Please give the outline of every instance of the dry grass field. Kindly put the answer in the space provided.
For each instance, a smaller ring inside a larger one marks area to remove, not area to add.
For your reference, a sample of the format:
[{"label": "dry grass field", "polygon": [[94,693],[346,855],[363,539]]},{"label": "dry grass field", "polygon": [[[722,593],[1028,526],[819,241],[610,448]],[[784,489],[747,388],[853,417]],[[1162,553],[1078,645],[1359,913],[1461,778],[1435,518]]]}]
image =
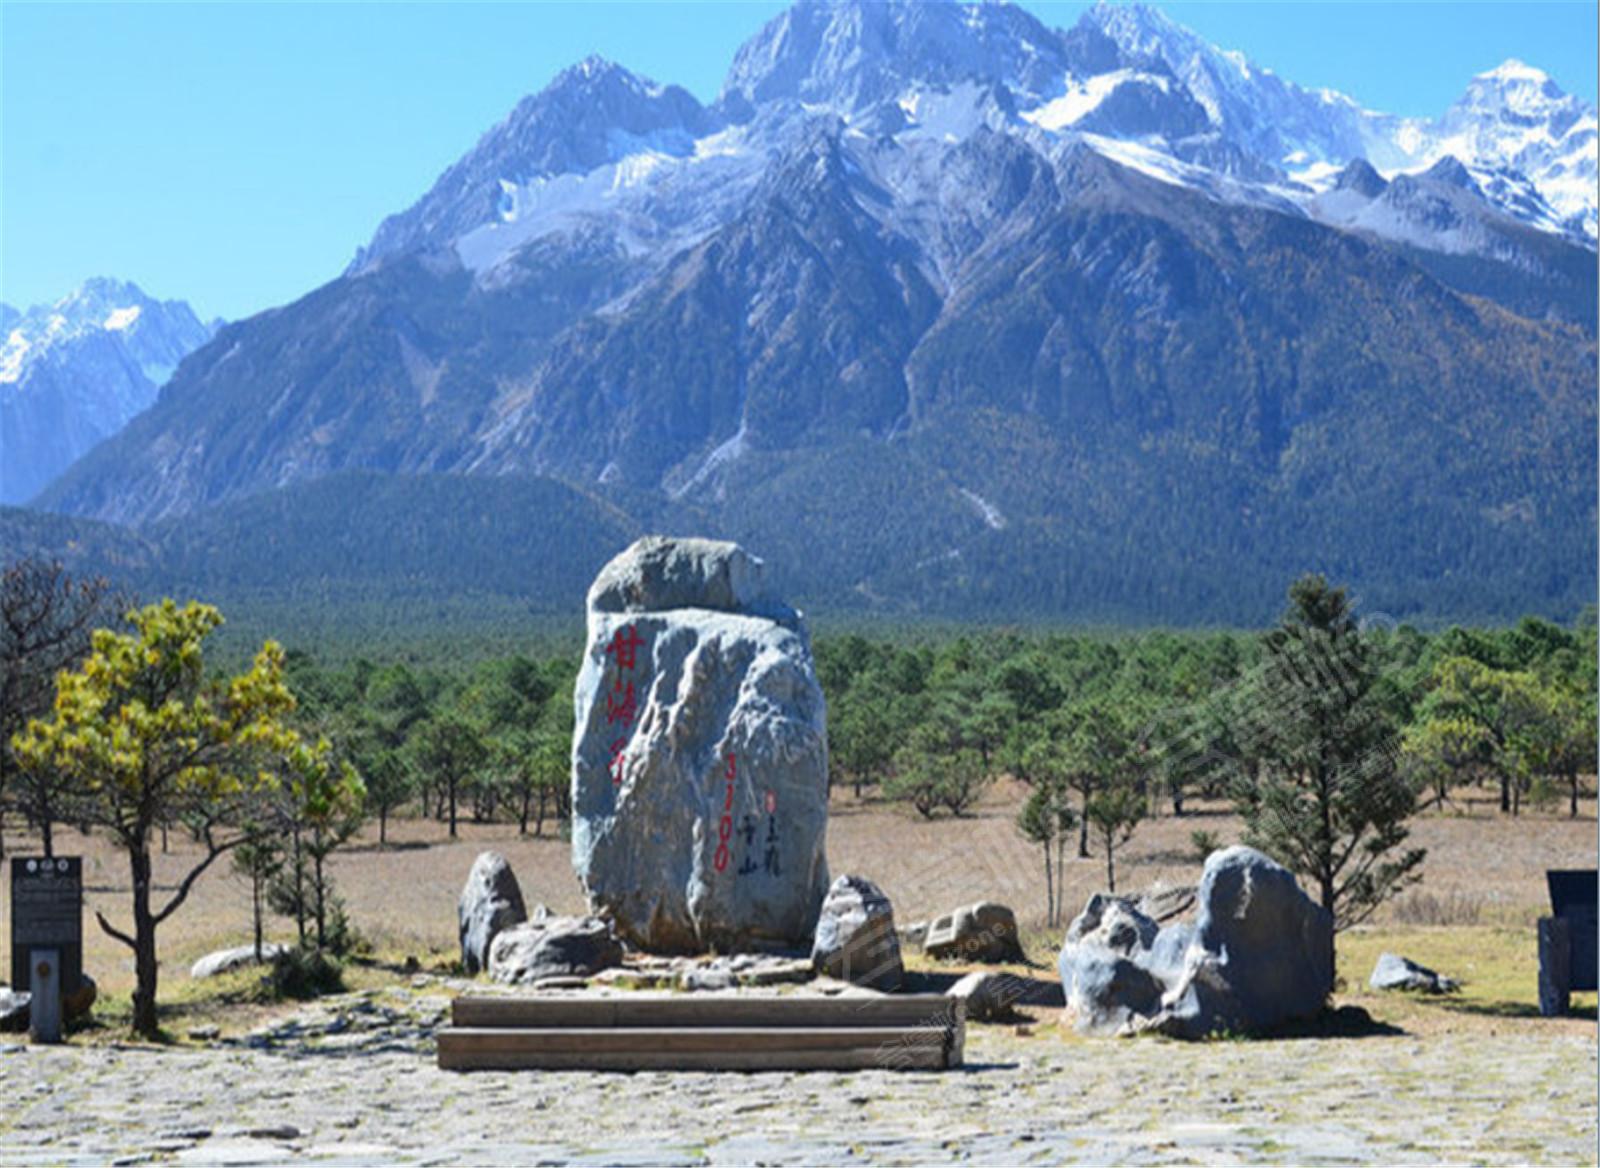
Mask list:
[{"label": "dry grass field", "polygon": [[[1422,815],[1413,823],[1414,840],[1429,850],[1423,883],[1339,941],[1343,1001],[1364,1005],[1376,1015],[1420,1031],[1515,1026],[1536,1015],[1534,918],[1547,910],[1544,870],[1595,865],[1596,825],[1592,800],[1575,820],[1554,809],[1504,819],[1482,798],[1457,800],[1455,811]],[[886,889],[903,924],[979,899],[1001,900],[1017,910],[1033,961],[1049,970],[1062,930],[1048,928],[1040,851],[1020,839],[1012,824],[1019,790],[1002,784],[968,818],[924,820],[908,809],[838,793],[829,826],[828,851],[831,871],[866,874]],[[566,913],[583,908],[566,843],[558,838],[519,838],[515,826],[465,824],[454,842],[436,822],[408,818],[391,824],[389,847],[364,837],[335,860],[336,885],[358,930],[371,942],[375,964],[351,972],[356,985],[394,979],[408,955],[430,969],[448,969],[456,954],[455,902],[465,875],[478,851],[493,847],[509,857],[527,899]],[[172,1027],[201,1014],[230,1028],[252,1025],[262,1007],[226,1007],[186,972],[194,959],[216,948],[247,943],[250,929],[249,888],[222,860],[201,879],[187,903],[161,928],[162,1002],[172,1004]],[[59,852],[84,855],[88,896],[85,967],[103,987],[102,1017],[124,1017],[133,977],[129,952],[93,925],[94,909],[125,925],[129,899],[126,863],[102,838],[59,837]],[[1211,832],[1224,844],[1238,840],[1239,823],[1221,809],[1202,807],[1192,814],[1146,820],[1117,859],[1118,888],[1127,891],[1196,880],[1200,866],[1189,837],[1196,829]],[[1382,949],[1392,949],[1464,980],[1464,993],[1447,1002],[1366,994],[1365,979]],[[1095,846],[1090,859],[1067,859],[1063,924],[1105,883],[1104,860]],[[158,857],[157,882],[170,889],[191,859],[187,842],[174,833],[171,855]],[[34,841],[12,832],[5,842],[12,855],[25,853]],[[290,941],[292,925],[272,918],[268,937]],[[1579,998],[1580,1010],[1593,1018],[1593,995]],[[1560,1026],[1593,1029],[1576,1018]]]}]

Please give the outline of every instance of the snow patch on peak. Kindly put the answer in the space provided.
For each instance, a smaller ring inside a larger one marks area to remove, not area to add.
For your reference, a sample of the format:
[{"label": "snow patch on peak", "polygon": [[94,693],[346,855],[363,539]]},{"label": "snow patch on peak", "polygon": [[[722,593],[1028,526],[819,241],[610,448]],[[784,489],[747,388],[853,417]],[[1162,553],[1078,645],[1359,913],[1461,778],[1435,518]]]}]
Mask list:
[{"label": "snow patch on peak", "polygon": [[1516,58],[1509,58],[1498,66],[1477,75],[1477,79],[1511,82],[1530,82],[1536,84],[1543,84],[1552,80],[1547,73]]},{"label": "snow patch on peak", "polygon": [[1170,92],[1171,79],[1167,76],[1129,68],[1125,68],[1070,82],[1064,94],[1020,116],[1044,130],[1059,131],[1080,121],[1099,107],[1121,85],[1131,82],[1152,85],[1164,93]]},{"label": "snow patch on peak", "polygon": [[104,320],[102,327],[108,330],[119,331],[130,327],[139,319],[142,311],[139,305],[134,305],[113,310]]}]

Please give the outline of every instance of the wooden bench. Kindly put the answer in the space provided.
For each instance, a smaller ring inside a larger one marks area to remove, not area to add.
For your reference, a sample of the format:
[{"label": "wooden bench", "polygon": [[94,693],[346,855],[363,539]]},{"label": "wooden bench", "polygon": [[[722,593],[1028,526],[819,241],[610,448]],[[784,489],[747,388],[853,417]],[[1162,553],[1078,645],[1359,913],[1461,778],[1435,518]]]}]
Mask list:
[{"label": "wooden bench", "polygon": [[521,1069],[644,1070],[757,1070],[944,1069],[962,1065],[966,1003],[944,995],[753,997],[632,993],[608,998],[555,998],[467,995],[453,1000],[451,1025],[438,1033],[438,1066],[454,1070]]},{"label": "wooden bench", "polygon": [[1554,870],[1546,872],[1553,914],[1538,921],[1539,976],[1538,984],[1540,1013],[1548,1017],[1564,1014],[1569,1008],[1571,991],[1596,991],[1600,955],[1597,951],[1597,890],[1600,886],[1600,874],[1595,870]]}]

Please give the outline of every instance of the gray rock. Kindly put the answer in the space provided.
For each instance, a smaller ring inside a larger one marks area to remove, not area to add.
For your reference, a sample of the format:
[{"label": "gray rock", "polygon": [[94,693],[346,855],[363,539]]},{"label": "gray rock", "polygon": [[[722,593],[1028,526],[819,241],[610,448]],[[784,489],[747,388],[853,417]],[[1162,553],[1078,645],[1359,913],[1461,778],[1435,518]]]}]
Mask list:
[{"label": "gray rock", "polygon": [[966,1003],[966,1016],[969,1020],[983,1022],[1003,1022],[1016,1017],[1015,1006],[1027,993],[1027,983],[1013,974],[974,971],[965,975],[946,991],[947,996],[962,998]]},{"label": "gray rock", "polygon": [[679,988],[687,992],[732,990],[737,984],[737,979],[732,969],[725,966],[714,966],[692,968],[683,972],[678,979]]},{"label": "gray rock", "polygon": [[1396,954],[1385,952],[1379,956],[1369,980],[1369,986],[1375,990],[1410,991],[1431,994],[1440,994],[1453,992],[1459,989],[1459,982]]},{"label": "gray rock", "polygon": [[898,937],[895,931],[891,902],[875,884],[859,876],[843,875],[834,882],[823,902],[810,958],[817,969],[829,976],[887,991],[898,988],[904,975]]},{"label": "gray rock", "polygon": [[1132,899],[1096,893],[1069,926],[1058,963],[1064,994],[1069,1006],[1073,1004],[1078,966],[1083,961],[1095,962],[1096,978],[1103,982],[1102,955],[1107,954],[1123,957],[1138,957],[1148,953],[1156,940],[1159,928],[1155,921],[1143,914]]},{"label": "gray rock", "polygon": [[[195,979],[209,978],[257,963],[256,953],[253,944],[211,952],[191,965],[190,976]],[[267,942],[262,944],[262,961],[267,964],[286,949],[283,945]]]},{"label": "gray rock", "polygon": [[557,977],[585,977],[622,964],[623,950],[609,923],[596,917],[548,917],[540,921],[523,923],[501,931],[491,944],[488,967],[490,975],[496,981],[513,984],[529,984]]},{"label": "gray rock", "polygon": [[528,919],[519,885],[506,859],[496,852],[486,851],[476,857],[458,902],[458,921],[461,961],[466,974],[475,974],[487,967],[492,942],[499,933]]},{"label": "gray rock", "polygon": [[601,570],[589,594],[587,649],[576,687],[576,727],[573,754],[573,862],[593,912],[604,912],[620,935],[643,950],[686,953],[810,945],[827,882],[824,841],[827,813],[826,711],[804,622],[767,591],[761,562],[730,543],[652,538],[639,541]]},{"label": "gray rock", "polygon": [[1096,895],[1070,928],[1059,961],[1066,1003],[1080,1032],[1092,1034],[1157,1032],[1183,1038],[1198,1038],[1217,1033],[1258,1033],[1320,1012],[1332,984],[1332,917],[1303,893],[1291,873],[1252,848],[1232,847],[1210,855],[1197,894],[1199,910],[1194,924],[1174,923],[1161,928],[1130,901]]},{"label": "gray rock", "polygon": [[0,1031],[9,1032],[19,1032],[27,1030],[29,1021],[31,993],[24,991],[17,991],[6,988],[0,990]]},{"label": "gray rock", "polygon": [[88,973],[80,974],[80,980],[76,989],[63,994],[62,1003],[65,1015],[69,1020],[89,1015],[98,997],[98,985]]},{"label": "gray rock", "polygon": [[1008,907],[990,902],[980,902],[957,910],[930,923],[923,945],[925,954],[939,960],[961,960],[991,963],[1026,960],[1020,946],[1014,913]]},{"label": "gray rock", "polygon": [[907,945],[921,946],[925,941],[929,926],[927,921],[919,921],[907,925],[899,930],[901,940]]},{"label": "gray rock", "polygon": [[1189,911],[1196,904],[1197,890],[1194,886],[1182,886],[1166,887],[1158,885],[1146,891],[1137,904],[1139,911],[1160,925]]}]

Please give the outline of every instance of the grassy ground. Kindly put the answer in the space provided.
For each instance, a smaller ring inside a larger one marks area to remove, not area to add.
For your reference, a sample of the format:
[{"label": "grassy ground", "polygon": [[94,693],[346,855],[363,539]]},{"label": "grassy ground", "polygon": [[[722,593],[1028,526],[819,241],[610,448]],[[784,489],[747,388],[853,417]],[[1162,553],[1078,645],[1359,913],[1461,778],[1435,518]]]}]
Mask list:
[{"label": "grassy ground", "polygon": [[[1460,799],[1452,810],[1418,817],[1412,837],[1429,851],[1423,884],[1363,926],[1339,936],[1340,1001],[1364,1006],[1376,1017],[1415,1032],[1536,1027],[1593,1031],[1594,995],[1578,996],[1579,1016],[1558,1022],[1537,1018],[1534,919],[1547,911],[1546,868],[1594,866],[1596,829],[1592,800],[1576,821],[1551,811],[1504,819],[1486,802]],[[1050,977],[1063,928],[1091,893],[1107,886],[1104,856],[1077,859],[1068,848],[1060,925],[1048,925],[1042,857],[1019,838],[1012,824],[1018,791],[1001,785],[968,818],[926,821],[904,809],[839,793],[829,827],[828,850],[831,871],[863,873],[885,888],[905,924],[981,898],[1012,904],[1021,922],[1035,977]],[[584,907],[564,840],[519,838],[513,825],[464,824],[453,842],[440,824],[412,819],[391,824],[389,847],[364,837],[334,862],[335,880],[354,923],[371,944],[371,958],[345,971],[351,989],[393,983],[413,968],[448,971],[456,955],[455,899],[475,855],[490,846],[508,856],[528,901],[569,913]],[[189,900],[160,930],[161,993],[167,1029],[178,1036],[197,1024],[216,1023],[231,1031],[247,1029],[276,1008],[260,1001],[259,974],[247,972],[203,983],[188,978],[188,965],[212,949],[247,943],[250,933],[249,889],[223,861],[201,878]],[[102,986],[98,1013],[104,1033],[121,1033],[133,980],[130,952],[94,925],[95,909],[126,926],[129,894],[126,862],[103,841],[66,832],[57,851],[86,857],[85,967]],[[1238,840],[1239,823],[1221,809],[1201,807],[1194,814],[1148,820],[1115,859],[1118,889],[1139,890],[1157,883],[1192,883],[1200,873],[1189,835],[1206,830],[1224,844]],[[1379,952],[1393,950],[1463,981],[1461,994],[1432,1001],[1366,991],[1365,983]],[[177,834],[156,864],[158,891],[171,891],[196,856]],[[273,919],[267,938],[292,942],[292,929]],[[32,841],[11,833],[5,843],[13,855],[27,851]]]}]

